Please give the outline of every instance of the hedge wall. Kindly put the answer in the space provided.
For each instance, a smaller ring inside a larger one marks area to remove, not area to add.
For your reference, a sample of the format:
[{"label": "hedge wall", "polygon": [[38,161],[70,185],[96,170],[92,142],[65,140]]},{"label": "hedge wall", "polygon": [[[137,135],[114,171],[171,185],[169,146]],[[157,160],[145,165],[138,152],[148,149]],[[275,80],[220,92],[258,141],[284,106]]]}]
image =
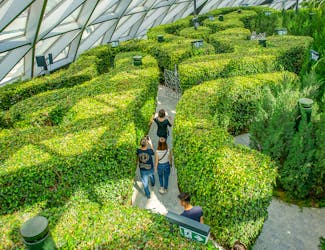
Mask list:
[{"label": "hedge wall", "polygon": [[218,242],[228,247],[232,245],[237,238],[248,245],[252,245],[259,233],[267,216],[267,209],[272,196],[272,186],[275,182],[276,172],[275,166],[268,157],[257,152],[244,147],[235,145],[232,138],[227,131],[231,128],[241,129],[248,126],[257,109],[258,103],[261,97],[262,89],[266,86],[274,86],[283,81],[284,77],[295,78],[291,73],[271,73],[237,77],[206,82],[185,91],[177,107],[177,113],[173,133],[174,141],[175,164],[178,169],[178,179],[181,190],[190,192],[193,196],[193,203],[203,207],[205,219],[205,223],[211,226],[212,232]]},{"label": "hedge wall", "polygon": [[[18,228],[29,218],[38,214],[46,216],[49,220],[51,232],[58,247],[68,249],[121,248],[125,249],[146,248],[166,249],[171,247],[185,249],[200,249],[204,247],[176,235],[171,235],[165,218],[130,206],[135,168],[135,151],[139,138],[147,132],[147,124],[154,109],[159,71],[156,60],[142,52],[131,52],[117,55],[115,59],[116,68],[87,82],[73,87],[49,91],[34,96],[12,106],[9,112],[21,117],[14,124],[14,128],[0,130],[0,137],[0,194],[1,246],[5,248],[23,248]],[[143,66],[138,67],[132,66],[132,57],[140,53],[143,57]],[[51,122],[53,117],[60,121],[56,124],[47,122],[34,122],[42,120],[45,115]],[[52,118],[53,110],[57,110]]]},{"label": "hedge wall", "polygon": [[258,73],[277,71],[279,68],[275,56],[271,55],[267,55],[245,56],[238,58],[239,54],[227,54],[228,59],[223,54],[222,56],[216,55],[214,57],[210,57],[206,60],[199,58],[197,62],[194,62],[194,58],[188,62],[186,61],[179,65],[179,73],[181,82],[181,86],[184,90],[205,81],[214,79],[220,77],[225,77]]}]

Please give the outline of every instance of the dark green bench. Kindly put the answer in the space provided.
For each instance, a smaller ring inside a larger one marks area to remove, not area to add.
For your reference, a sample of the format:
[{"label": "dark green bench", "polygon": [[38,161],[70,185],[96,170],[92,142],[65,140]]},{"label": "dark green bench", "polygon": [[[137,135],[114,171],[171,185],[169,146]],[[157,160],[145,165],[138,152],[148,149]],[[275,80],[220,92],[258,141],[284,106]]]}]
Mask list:
[{"label": "dark green bench", "polygon": [[175,224],[179,226],[180,231],[181,235],[187,238],[206,244],[208,240],[210,232],[210,228],[209,226],[188,218],[180,215],[173,212],[168,211],[167,215],[166,216],[167,220],[172,224]]}]

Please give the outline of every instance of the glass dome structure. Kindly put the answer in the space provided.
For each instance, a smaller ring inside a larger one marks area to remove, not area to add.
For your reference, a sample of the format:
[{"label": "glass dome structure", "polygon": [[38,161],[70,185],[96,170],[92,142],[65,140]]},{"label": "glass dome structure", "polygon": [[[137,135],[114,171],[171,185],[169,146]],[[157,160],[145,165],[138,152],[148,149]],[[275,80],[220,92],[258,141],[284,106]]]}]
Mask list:
[{"label": "glass dome structure", "polygon": [[296,0],[278,0],[274,1],[269,0],[163,0],[53,0],[1,0],[0,5],[0,86],[19,77],[30,78],[42,74],[43,67],[37,67],[36,56],[44,56],[48,62],[50,53],[54,61],[49,70],[57,69],[72,62],[84,51],[101,44],[106,44],[112,41],[122,41],[134,38],[144,37],[148,29],[161,24],[168,23],[187,16],[193,13],[195,3],[199,13],[205,13],[213,9],[229,6],[252,5],[268,5],[274,8],[291,8],[296,5]]}]

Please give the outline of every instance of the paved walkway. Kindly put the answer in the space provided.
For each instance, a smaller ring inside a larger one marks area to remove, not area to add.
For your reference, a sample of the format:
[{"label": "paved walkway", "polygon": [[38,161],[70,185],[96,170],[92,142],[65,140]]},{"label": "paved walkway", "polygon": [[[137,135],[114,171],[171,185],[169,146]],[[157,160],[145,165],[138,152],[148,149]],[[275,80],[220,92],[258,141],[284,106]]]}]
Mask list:
[{"label": "paved walkway", "polygon": [[[184,209],[179,204],[177,196],[179,192],[177,181],[177,169],[173,166],[171,170],[171,174],[169,178],[169,182],[168,193],[164,194],[158,193],[159,185],[158,175],[155,173],[156,186],[150,188],[151,194],[151,198],[149,199],[146,198],[143,190],[143,186],[141,182],[139,169],[137,169],[136,176],[136,181],[134,186],[134,190],[132,198],[132,204],[141,208],[148,209],[154,212],[162,214],[166,214],[167,210],[172,211],[177,213],[181,213]],[[174,120],[176,112],[177,99],[173,97],[173,93],[170,93],[164,86],[159,86],[157,98],[157,102],[156,113],[162,108],[166,110],[168,115]],[[151,137],[155,149],[157,148],[158,138],[156,135],[157,128],[155,123],[153,122],[149,132],[149,136]],[[168,146],[172,149],[172,129],[169,129]]]},{"label": "paved walkway", "polygon": [[[252,250],[318,250],[319,240],[321,236],[325,237],[325,208],[299,208],[298,206],[289,204],[274,198],[273,198],[268,210],[269,215],[268,218],[264,224],[262,231]],[[236,143],[248,146],[249,144],[249,134],[244,134],[234,138]]]}]

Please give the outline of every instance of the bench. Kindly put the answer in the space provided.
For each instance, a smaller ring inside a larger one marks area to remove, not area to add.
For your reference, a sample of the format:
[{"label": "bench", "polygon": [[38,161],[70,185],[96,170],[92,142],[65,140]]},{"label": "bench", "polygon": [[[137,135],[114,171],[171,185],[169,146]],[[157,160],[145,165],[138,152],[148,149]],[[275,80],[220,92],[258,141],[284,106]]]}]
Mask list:
[{"label": "bench", "polygon": [[173,212],[168,211],[168,212],[166,216],[167,220],[172,224],[175,224],[179,226],[180,231],[181,235],[187,238],[206,244],[208,240],[210,232],[210,228],[209,226],[188,218],[184,216],[182,216]]}]

